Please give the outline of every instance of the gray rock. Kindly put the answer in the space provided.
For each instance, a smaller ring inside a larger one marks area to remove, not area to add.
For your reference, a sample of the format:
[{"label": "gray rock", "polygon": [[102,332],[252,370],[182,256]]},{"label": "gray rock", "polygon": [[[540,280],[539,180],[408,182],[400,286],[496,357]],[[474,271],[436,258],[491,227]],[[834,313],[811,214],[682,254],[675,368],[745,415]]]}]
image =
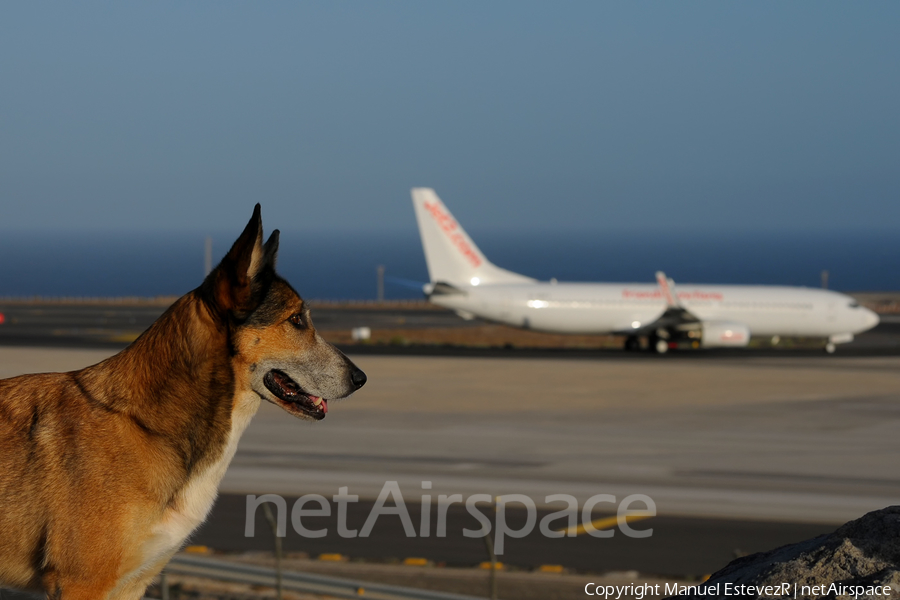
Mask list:
[{"label": "gray rock", "polygon": [[[867,514],[844,525],[833,533],[776,549],[739,558],[711,576],[708,581],[688,589],[673,598],[679,599],[690,598],[703,599],[720,598],[732,600],[739,597],[792,598],[850,598],[880,600],[900,600],[900,506],[893,506]],[[734,587],[741,586],[774,586],[769,590],[748,590]],[[879,595],[872,592],[883,591],[883,586],[891,586],[888,595]],[[774,588],[785,584],[789,587]]]}]

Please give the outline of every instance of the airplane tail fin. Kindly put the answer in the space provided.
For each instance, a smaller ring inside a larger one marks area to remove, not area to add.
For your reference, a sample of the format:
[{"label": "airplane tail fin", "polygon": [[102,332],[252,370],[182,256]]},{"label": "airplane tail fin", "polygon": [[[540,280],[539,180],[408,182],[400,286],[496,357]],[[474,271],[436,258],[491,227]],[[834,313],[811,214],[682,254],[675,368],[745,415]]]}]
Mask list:
[{"label": "airplane tail fin", "polygon": [[674,281],[666,276],[664,272],[658,270],[655,275],[661,292],[667,304],[667,308],[681,308],[681,302],[676,293]]},{"label": "airplane tail fin", "polygon": [[536,280],[500,268],[488,261],[475,244],[458,223],[433,190],[429,188],[413,188],[411,193],[431,283],[441,282],[458,285],[468,285],[532,282]]}]

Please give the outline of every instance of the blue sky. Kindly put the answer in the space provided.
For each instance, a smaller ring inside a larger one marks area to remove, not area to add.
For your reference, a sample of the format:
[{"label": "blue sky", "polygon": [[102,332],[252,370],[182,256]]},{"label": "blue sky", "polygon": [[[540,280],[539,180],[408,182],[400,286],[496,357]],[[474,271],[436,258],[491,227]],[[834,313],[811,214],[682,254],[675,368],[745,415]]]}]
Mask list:
[{"label": "blue sky", "polygon": [[0,12],[0,231],[239,230],[257,201],[262,203],[267,226],[290,231],[406,231],[415,228],[408,188],[433,186],[462,222],[473,229],[740,231],[900,230],[900,4],[894,2],[690,3],[598,2],[327,2],[83,2],[75,3],[3,2]]}]

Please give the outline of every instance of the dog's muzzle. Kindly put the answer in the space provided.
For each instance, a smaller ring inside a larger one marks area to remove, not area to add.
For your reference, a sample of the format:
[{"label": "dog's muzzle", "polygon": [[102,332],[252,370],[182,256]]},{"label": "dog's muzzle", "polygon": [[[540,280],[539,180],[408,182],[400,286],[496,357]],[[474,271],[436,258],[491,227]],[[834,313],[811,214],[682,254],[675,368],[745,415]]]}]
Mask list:
[{"label": "dog's muzzle", "polygon": [[276,397],[283,408],[296,416],[307,416],[317,420],[324,419],[328,411],[327,400],[306,392],[286,374],[278,370],[271,370],[264,377],[263,382],[266,388]]}]

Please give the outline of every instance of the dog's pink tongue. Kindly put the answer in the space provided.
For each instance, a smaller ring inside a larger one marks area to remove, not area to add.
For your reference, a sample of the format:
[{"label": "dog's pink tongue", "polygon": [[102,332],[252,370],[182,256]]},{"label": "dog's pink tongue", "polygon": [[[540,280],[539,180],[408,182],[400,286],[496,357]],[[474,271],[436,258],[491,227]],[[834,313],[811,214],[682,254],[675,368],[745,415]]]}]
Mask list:
[{"label": "dog's pink tongue", "polygon": [[[323,398],[315,396],[309,395],[310,401],[311,399],[315,406],[321,410],[323,414],[327,414],[328,410],[327,405],[327,401]],[[315,404],[318,400],[319,404]]]}]

